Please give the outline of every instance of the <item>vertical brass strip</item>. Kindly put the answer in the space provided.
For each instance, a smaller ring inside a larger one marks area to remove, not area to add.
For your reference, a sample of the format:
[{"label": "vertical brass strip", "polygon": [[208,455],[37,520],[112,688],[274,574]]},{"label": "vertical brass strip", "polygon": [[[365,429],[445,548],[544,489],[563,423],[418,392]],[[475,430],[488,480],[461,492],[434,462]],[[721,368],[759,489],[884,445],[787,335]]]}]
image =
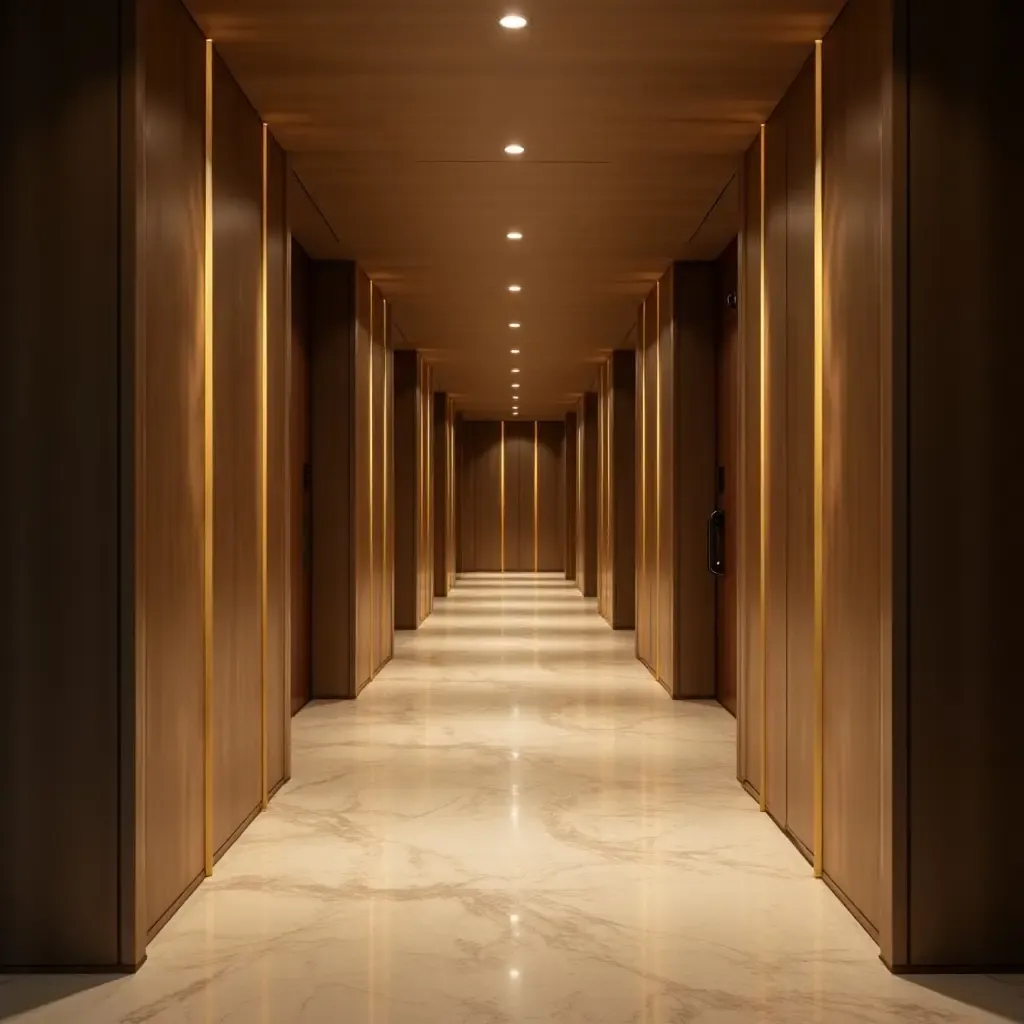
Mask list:
[{"label": "vertical brass strip", "polygon": [[375,589],[374,500],[374,488],[373,415],[374,411],[373,370],[374,345],[373,324],[373,282],[369,281],[368,300],[369,304],[368,315],[369,330],[368,337],[368,421],[368,526],[369,548],[369,581],[370,647],[368,677],[362,682],[367,682],[374,677],[376,670],[377,632],[377,616],[375,608]]},{"label": "vertical brass strip", "polygon": [[260,548],[259,557],[261,663],[261,807],[266,810],[268,803],[268,539],[268,339],[269,334],[268,269],[268,129],[265,122],[262,126],[261,160],[262,168],[261,221],[261,287],[259,405],[259,431],[260,459],[259,476],[260,498],[259,523]]},{"label": "vertical brass strip", "polygon": [[766,325],[766,240],[765,236],[766,216],[766,165],[765,124],[760,127],[760,262],[759,335],[760,381],[760,546],[759,554],[760,622],[760,647],[761,659],[759,685],[761,710],[761,780],[759,806],[762,812],[767,810],[768,765],[767,746],[768,733],[767,684],[767,583],[766,579],[767,551],[768,450],[767,435],[768,367]]},{"label": "vertical brass strip", "polygon": [[534,450],[533,473],[533,483],[534,499],[533,503],[534,563],[534,573],[539,572],[539,496],[538,492],[539,474],[539,421],[534,421]]},{"label": "vertical brass strip", "polygon": [[500,542],[501,546],[500,561],[501,572],[505,572],[505,424],[503,420],[501,424],[500,447]]},{"label": "vertical brass strip", "polygon": [[815,877],[821,877],[823,872],[823,762],[824,584],[824,331],[823,288],[823,143],[822,40],[817,40],[815,46],[815,167],[814,190],[814,510],[814,620],[813,649],[814,728],[814,838],[813,863]]},{"label": "vertical brass strip", "polygon": [[[383,527],[382,550],[383,578],[383,604],[381,621],[390,623],[390,619],[384,617],[389,599],[388,546],[390,525],[389,514],[388,479],[390,471],[390,464],[388,446],[389,441],[388,366],[388,337],[387,328],[388,308],[387,301],[383,300],[383,396],[382,457],[384,469],[382,483],[382,515]],[[391,628],[390,637],[387,641],[387,653],[390,655],[393,632]]]},{"label": "vertical brass strip", "polygon": [[661,300],[659,279],[655,289],[656,313],[655,323],[656,335],[655,339],[656,379],[655,411],[656,423],[655,443],[656,503],[655,584],[655,599],[656,609],[654,621],[655,631],[655,673],[658,679],[662,680],[661,645],[661,612],[662,608],[661,547],[662,477],[662,401],[661,352],[663,341],[661,329]]},{"label": "vertical brass strip", "polygon": [[213,468],[213,402],[214,398],[213,331],[213,41],[206,40],[205,120],[205,177],[204,326],[204,518],[203,547],[204,589],[203,593],[204,643],[204,867],[207,877],[213,874],[213,657],[214,645],[213,622],[214,581],[213,536],[214,497]]},{"label": "vertical brass strip", "polygon": [[[638,587],[638,594],[643,591],[645,598],[649,598],[646,527],[647,523],[647,405],[646,382],[647,377],[646,298],[640,307],[640,362],[641,412],[640,435],[641,519],[641,575],[642,587]],[[649,604],[649,600],[645,600],[647,621],[643,623],[638,622],[637,641],[640,656],[646,661],[650,658],[650,652],[640,640],[641,633],[646,637],[649,633],[651,610]]]}]

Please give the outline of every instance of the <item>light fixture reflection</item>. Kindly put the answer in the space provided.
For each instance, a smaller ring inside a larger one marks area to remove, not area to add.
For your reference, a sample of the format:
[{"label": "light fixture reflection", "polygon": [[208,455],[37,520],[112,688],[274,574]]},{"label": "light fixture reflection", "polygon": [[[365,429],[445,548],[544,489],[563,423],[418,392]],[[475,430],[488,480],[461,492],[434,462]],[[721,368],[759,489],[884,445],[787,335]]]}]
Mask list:
[{"label": "light fixture reflection", "polygon": [[519,231],[514,230],[508,232],[506,236],[507,240],[517,241],[523,239],[523,234]]},{"label": "light fixture reflection", "polygon": [[500,19],[499,24],[504,28],[510,30],[520,30],[527,26],[527,19],[521,15],[517,14],[507,14]]},{"label": "light fixture reflection", "polygon": [[516,143],[512,143],[504,146],[504,151],[507,155],[514,156],[525,154],[525,148],[523,145]]},{"label": "light fixture reflection", "polygon": [[508,324],[511,329],[519,329],[521,326],[521,324],[516,322],[513,322]]},{"label": "light fixture reflection", "polygon": [[517,374],[521,371],[518,367],[514,367],[516,368],[512,368],[512,373]]},{"label": "light fixture reflection", "polygon": [[520,349],[516,348],[512,348],[514,349],[510,349],[510,353],[514,355],[516,355],[520,354]]},{"label": "light fixture reflection", "polygon": [[508,286],[508,291],[512,293],[518,293],[522,290],[521,286],[517,284],[512,285]]}]

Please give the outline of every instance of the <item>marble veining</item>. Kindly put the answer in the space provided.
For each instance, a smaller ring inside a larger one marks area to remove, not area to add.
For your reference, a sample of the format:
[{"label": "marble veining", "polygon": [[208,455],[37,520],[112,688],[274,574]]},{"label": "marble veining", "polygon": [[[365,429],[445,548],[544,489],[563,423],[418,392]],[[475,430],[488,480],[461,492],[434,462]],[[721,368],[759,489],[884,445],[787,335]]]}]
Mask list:
[{"label": "marble veining", "polygon": [[1019,978],[894,979],[878,961],[876,947],[735,781],[735,722],[717,704],[672,702],[633,656],[633,635],[612,632],[573,587],[557,577],[477,576],[464,579],[418,632],[398,635],[395,658],[357,702],[312,704],[293,720],[293,778],[150,947],[148,962],[134,978],[12,978],[0,980],[0,1018],[55,1024],[192,1024],[501,1024],[526,1021],[601,1024],[958,1022],[1024,1020],[1024,986]]}]

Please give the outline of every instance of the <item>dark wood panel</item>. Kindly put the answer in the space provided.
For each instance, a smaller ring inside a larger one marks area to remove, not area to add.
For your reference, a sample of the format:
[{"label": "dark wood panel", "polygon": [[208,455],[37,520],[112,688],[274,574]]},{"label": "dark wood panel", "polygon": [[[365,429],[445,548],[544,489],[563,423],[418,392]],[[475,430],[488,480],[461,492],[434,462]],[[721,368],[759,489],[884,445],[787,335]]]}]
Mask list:
[{"label": "dark wood panel", "polygon": [[635,518],[636,598],[635,649],[638,658],[650,667],[651,661],[648,636],[650,632],[650,613],[646,542],[646,528],[648,493],[648,485],[646,467],[646,431],[647,427],[646,404],[646,344],[644,311],[642,305],[637,311],[636,334],[636,383],[636,447]]},{"label": "dark wood panel", "polygon": [[577,481],[578,461],[577,415],[574,411],[566,414],[565,423],[564,464],[565,522],[565,571],[567,580],[575,580],[577,572],[576,562],[577,544]]},{"label": "dark wood panel", "polygon": [[743,227],[739,242],[740,274],[739,316],[740,466],[738,553],[737,569],[739,649],[738,680],[738,740],[737,763],[738,777],[760,795],[762,787],[762,749],[763,713],[761,689],[762,671],[761,529],[761,369],[760,334],[761,312],[761,146],[759,138],[748,150],[743,165]]},{"label": "dark wood panel", "polygon": [[452,506],[453,496],[452,403],[446,392],[436,392],[433,401],[434,431],[434,470],[435,474],[434,493],[433,544],[434,570],[434,595],[438,597],[447,596],[453,583],[454,565],[454,547]]},{"label": "dark wood panel", "polygon": [[387,518],[384,510],[387,499],[386,454],[386,435],[387,391],[384,299],[379,288],[371,284],[371,365],[370,374],[371,432],[371,469],[368,489],[372,562],[368,616],[370,635],[370,665],[368,679],[372,679],[390,656],[390,642],[384,617],[388,581]]},{"label": "dark wood panel", "polygon": [[[718,323],[716,267],[714,263],[676,263],[671,306],[675,335],[674,364],[671,368],[673,415],[675,443],[671,465],[674,505],[670,522],[674,524],[675,608],[671,627],[675,680],[672,692],[676,698],[713,698],[715,694],[715,584],[707,566],[707,522],[716,502],[716,424],[715,391]],[[663,359],[662,374],[667,372]]]},{"label": "dark wood panel", "polygon": [[178,0],[156,0],[140,8],[140,46],[145,69],[144,183],[146,206],[141,304],[145,334],[142,393],[142,462],[139,552],[145,614],[144,683],[145,687],[146,927],[151,931],[204,871],[205,801],[204,768],[205,685],[204,680],[204,284],[201,272],[205,257],[205,39]]},{"label": "dark wood panel", "polygon": [[[909,733],[899,737],[909,758],[909,958],[914,967],[1023,967],[1024,957],[1024,858],[1017,823],[1021,801],[1021,724],[1024,719],[1024,689],[1020,681],[1020,582],[1024,568],[1024,549],[1018,525],[1024,512],[1024,431],[1021,427],[1020,383],[1024,376],[1016,285],[1022,273],[1019,184],[1020,132],[1016,121],[1020,8],[997,0],[984,0],[935,16],[919,5],[908,5],[909,99],[908,349],[908,533],[895,550],[908,553]],[[835,44],[853,109],[874,111],[877,98],[863,86],[851,52],[868,47],[867,34],[887,5],[873,2]]]},{"label": "dark wood panel", "polygon": [[365,450],[354,443],[356,399],[354,313],[355,266],[351,262],[312,262],[310,288],[311,508],[311,587],[312,695],[319,698],[350,698],[355,696],[355,572],[361,548],[354,542],[357,510],[353,502],[356,464]]},{"label": "dark wood panel", "polygon": [[786,124],[786,334],[784,443],[786,448],[784,489],[786,525],[785,543],[786,659],[786,825],[808,851],[814,847],[814,723],[815,705],[813,672],[814,616],[814,330],[815,63],[813,54],[785,97],[784,112]]},{"label": "dark wood panel", "polygon": [[653,451],[648,449],[648,478],[657,480],[653,525],[655,545],[650,557],[653,575],[655,616],[654,629],[656,671],[667,690],[677,697],[686,693],[683,677],[699,669],[688,657],[684,668],[679,659],[680,616],[686,613],[687,598],[683,596],[681,532],[679,517],[684,511],[686,499],[679,488],[691,486],[679,457],[685,460],[688,444],[683,434],[684,426],[680,401],[687,385],[677,378],[684,370],[688,356],[679,347],[675,307],[677,291],[676,275],[670,266],[657,285],[654,307],[654,388],[656,399],[653,422]]},{"label": "dark wood panel", "polygon": [[657,676],[661,677],[658,652],[660,609],[658,582],[658,507],[661,500],[662,482],[658,475],[657,456],[657,429],[660,395],[658,378],[659,318],[657,298],[652,293],[641,307],[643,345],[644,417],[642,448],[645,468],[644,476],[646,493],[643,501],[644,521],[642,535],[644,598],[647,614],[642,633],[641,657]]},{"label": "dark wood panel", "polygon": [[461,563],[461,572],[493,572],[501,570],[501,464],[502,424],[497,421],[463,421],[459,425],[462,451],[462,469],[459,486]]},{"label": "dark wood panel", "polygon": [[290,614],[288,524],[290,494],[289,471],[289,409],[288,360],[289,356],[288,293],[289,288],[287,211],[286,207],[287,167],[284,153],[272,136],[268,138],[267,161],[267,461],[267,630],[266,645],[267,697],[267,790],[272,792],[288,775],[290,736],[289,716],[290,692],[287,637]]},{"label": "dark wood panel", "polygon": [[578,516],[578,527],[581,539],[577,568],[582,593],[588,597],[596,597],[597,587],[597,559],[598,443],[598,405],[596,392],[587,392],[582,399],[582,442],[580,456],[581,501]]},{"label": "dark wood panel", "polygon": [[[119,683],[128,709],[135,703],[132,633],[119,652],[118,510],[126,511],[124,624],[133,623],[132,491],[134,324],[127,321],[119,363],[119,4],[109,0],[87,5],[69,2],[14,5],[6,10],[0,53],[0,80],[8,97],[1,197],[4,220],[0,256],[5,295],[0,307],[0,410],[0,468],[7,498],[0,505],[0,673],[5,710],[0,719],[0,806],[5,830],[0,855],[0,964],[7,966],[112,966],[118,963],[119,835]],[[118,387],[121,372],[128,387],[120,423]],[[128,457],[119,494],[119,450]]]},{"label": "dark wood panel", "polygon": [[310,372],[311,306],[310,280],[312,269],[308,254],[293,240],[291,254],[290,405],[289,409],[290,449],[289,485],[290,493],[289,549],[290,555],[290,640],[291,708],[293,715],[310,700],[312,659],[311,636],[312,540],[312,486]]},{"label": "dark wood panel", "polygon": [[418,617],[421,622],[432,610],[434,586],[433,538],[435,505],[436,469],[434,457],[433,370],[424,360],[421,368],[419,392],[419,431],[421,442],[421,449],[419,465],[420,488],[419,511],[419,547],[417,556],[418,574]]},{"label": "dark wood panel", "polygon": [[534,423],[530,421],[507,421],[505,425],[505,535],[504,567],[509,572],[532,572],[534,568],[534,490],[533,485],[534,455]]},{"label": "dark wood panel", "polygon": [[882,507],[882,295],[883,239],[881,226],[883,166],[881,127],[884,73],[879,16],[882,9],[875,0],[860,0],[847,6],[824,43],[824,219],[825,293],[824,316],[824,530],[824,821],[823,852],[825,873],[872,926],[878,924],[880,908],[881,679],[882,635],[880,593],[887,582],[881,564],[884,525]]},{"label": "dark wood panel", "polygon": [[354,577],[352,581],[354,605],[354,647],[355,695],[370,681],[373,672],[374,646],[373,599],[372,587],[374,571],[371,480],[372,476],[373,412],[372,380],[373,368],[371,329],[372,284],[364,272],[357,267],[355,273],[355,332],[353,396],[354,429],[354,474],[348,499],[351,504],[354,528]]},{"label": "dark wood panel", "polygon": [[786,603],[787,533],[787,338],[787,125],[784,106],[770,119],[765,128],[765,345],[766,349],[765,428],[766,545],[765,552],[765,668],[767,809],[784,828],[787,821],[787,607]]},{"label": "dark wood panel", "polygon": [[259,387],[262,249],[262,129],[260,120],[219,57],[215,57],[213,91],[213,138],[214,380],[214,565],[213,792],[214,850],[221,851],[260,804],[261,739],[262,717],[261,670]]},{"label": "dark wood panel", "polygon": [[719,333],[717,367],[717,459],[719,470],[718,508],[724,512],[724,576],[716,580],[716,696],[720,703],[735,716],[738,712],[738,596],[740,459],[739,454],[739,315],[736,303],[738,284],[738,248],[735,239],[717,260]]},{"label": "dark wood panel", "polygon": [[609,452],[611,464],[608,500],[612,510],[612,556],[613,588],[611,623],[614,628],[631,629],[635,627],[636,599],[636,460],[636,359],[632,349],[613,353],[611,368],[612,401],[610,424]]},{"label": "dark wood panel", "polygon": [[537,479],[538,483],[537,506],[537,519],[539,527],[538,544],[538,571],[543,572],[554,572],[565,571],[565,475],[563,463],[566,433],[564,421],[542,421],[537,424]]},{"label": "dark wood panel", "polygon": [[420,480],[419,466],[421,418],[419,412],[420,356],[414,350],[400,350],[394,353],[394,429],[405,440],[395,450],[395,498],[397,507],[407,511],[396,522],[394,557],[395,561],[395,623],[397,629],[414,629],[419,625],[417,591],[419,582],[418,561],[420,519],[419,508],[420,496],[418,492]]}]

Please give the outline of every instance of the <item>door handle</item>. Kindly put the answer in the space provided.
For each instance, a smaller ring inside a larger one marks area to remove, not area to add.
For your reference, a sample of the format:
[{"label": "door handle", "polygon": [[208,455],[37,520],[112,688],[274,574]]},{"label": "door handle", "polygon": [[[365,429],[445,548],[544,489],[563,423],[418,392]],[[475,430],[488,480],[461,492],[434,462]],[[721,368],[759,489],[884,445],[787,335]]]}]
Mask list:
[{"label": "door handle", "polygon": [[708,571],[715,576],[724,576],[725,572],[724,553],[724,511],[717,509],[709,517],[707,529],[707,545]]}]

